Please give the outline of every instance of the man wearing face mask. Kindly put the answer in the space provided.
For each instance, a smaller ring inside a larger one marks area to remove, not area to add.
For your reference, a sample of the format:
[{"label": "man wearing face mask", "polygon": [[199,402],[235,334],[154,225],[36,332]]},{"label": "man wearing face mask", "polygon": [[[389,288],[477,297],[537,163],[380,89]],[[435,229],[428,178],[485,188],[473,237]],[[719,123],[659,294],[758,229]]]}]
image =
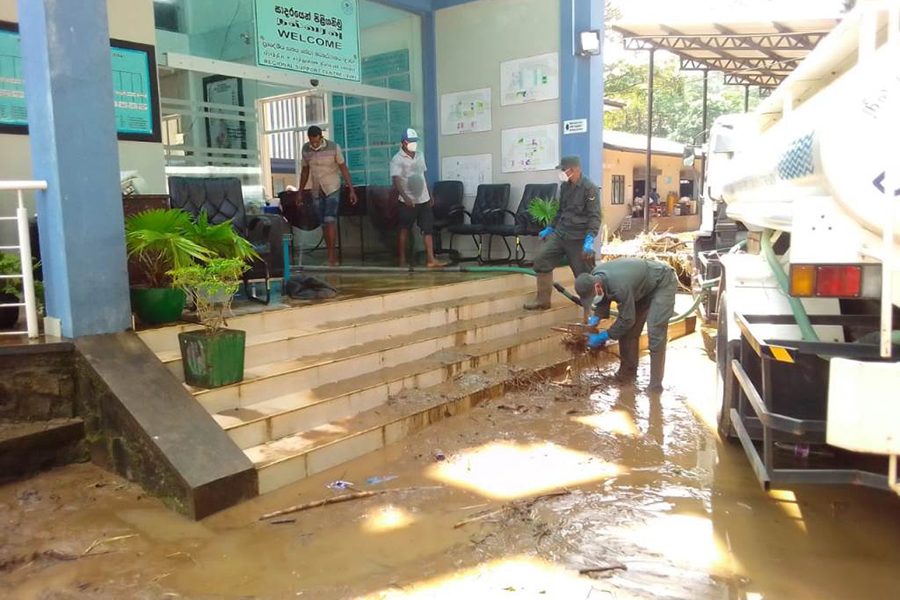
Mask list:
[{"label": "man wearing face mask", "polygon": [[310,126],[307,132],[308,140],[301,149],[301,173],[299,186],[300,190],[306,189],[307,181],[311,181],[311,190],[315,209],[321,223],[326,244],[329,266],[337,266],[336,243],[337,233],[336,226],[340,201],[341,184],[340,179],[342,174],[350,190],[350,203],[356,205],[357,199],[350,175],[338,144],[324,138],[322,130],[317,126]]},{"label": "man wearing face mask", "polygon": [[525,303],[524,308],[528,310],[549,310],[553,281],[553,270],[566,256],[575,277],[589,270],[594,258],[594,237],[599,230],[601,219],[599,190],[596,185],[582,173],[580,157],[568,156],[562,159],[558,167],[561,186],[559,209],[551,225],[540,232],[539,237],[543,241],[534,260],[534,270],[537,276],[537,292],[535,298]]},{"label": "man wearing face mask", "polygon": [[587,313],[593,313],[587,323],[595,325],[609,316],[611,300],[617,302],[618,318],[608,330],[588,335],[588,345],[593,348],[601,346],[610,340],[618,340],[620,361],[620,367],[616,377],[620,382],[627,383],[633,382],[636,376],[639,353],[640,336],[646,322],[648,331],[651,366],[650,391],[661,392],[665,365],[668,323],[673,314],[678,282],[674,269],[664,263],[636,258],[621,258],[600,264],[590,273],[583,273],[576,278],[575,288],[581,299]]},{"label": "man wearing face mask", "polygon": [[390,172],[394,188],[399,193],[400,209],[400,225],[398,250],[400,267],[406,267],[409,233],[413,225],[417,223],[423,234],[426,256],[426,267],[433,268],[447,266],[436,259],[433,250],[433,201],[425,179],[426,165],[422,153],[418,151],[419,139],[416,131],[410,128],[405,131],[401,139],[401,150],[391,159]]}]

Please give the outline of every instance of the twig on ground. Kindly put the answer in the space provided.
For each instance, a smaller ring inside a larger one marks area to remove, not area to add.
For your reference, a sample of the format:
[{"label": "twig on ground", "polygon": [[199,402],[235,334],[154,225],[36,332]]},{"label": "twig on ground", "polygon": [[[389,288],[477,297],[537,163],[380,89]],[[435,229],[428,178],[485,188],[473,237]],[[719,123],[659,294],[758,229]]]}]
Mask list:
[{"label": "twig on ground", "polygon": [[459,528],[471,523],[481,521],[513,509],[527,510],[531,509],[538,502],[545,499],[567,495],[571,493],[568,489],[540,495],[533,498],[515,501],[504,505],[497,509],[481,513],[458,522],[453,527],[454,529]]},{"label": "twig on ground", "polygon": [[126,539],[132,538],[137,536],[139,534],[130,534],[126,535],[117,536],[110,538],[103,538],[95,540],[81,555],[82,557],[87,555],[97,546],[103,544]]},{"label": "twig on ground", "polygon": [[197,561],[188,553],[179,551],[168,555],[167,554],[166,558],[174,558],[178,556],[184,556],[188,558],[194,565],[197,565]]},{"label": "twig on ground", "polygon": [[323,506],[345,502],[384,494],[392,492],[443,488],[443,486],[421,486],[417,487],[393,488],[381,490],[361,491],[335,496],[289,507],[284,509],[265,514],[259,517],[260,521],[292,513],[299,512]]}]

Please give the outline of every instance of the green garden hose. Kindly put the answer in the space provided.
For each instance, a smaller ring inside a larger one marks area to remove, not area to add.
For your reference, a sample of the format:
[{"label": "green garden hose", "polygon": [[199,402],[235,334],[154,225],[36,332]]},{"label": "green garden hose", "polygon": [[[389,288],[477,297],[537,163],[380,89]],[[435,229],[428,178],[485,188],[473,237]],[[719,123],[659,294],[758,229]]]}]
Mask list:
[{"label": "green garden hose", "polygon": [[772,230],[766,229],[760,239],[761,248],[769,265],[775,276],[781,290],[788,299],[792,312],[801,332],[802,340],[810,342],[816,342],[820,341],[800,300],[790,295],[790,285],[788,277],[776,256],[772,246],[771,239]]}]

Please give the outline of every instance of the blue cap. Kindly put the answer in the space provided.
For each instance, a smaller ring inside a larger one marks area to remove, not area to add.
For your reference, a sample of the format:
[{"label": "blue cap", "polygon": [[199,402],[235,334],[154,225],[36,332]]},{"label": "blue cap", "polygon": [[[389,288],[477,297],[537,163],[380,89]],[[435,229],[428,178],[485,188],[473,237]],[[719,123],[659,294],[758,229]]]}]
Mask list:
[{"label": "blue cap", "polygon": [[418,142],[419,138],[417,132],[411,128],[406,129],[401,138],[401,141],[406,142]]}]

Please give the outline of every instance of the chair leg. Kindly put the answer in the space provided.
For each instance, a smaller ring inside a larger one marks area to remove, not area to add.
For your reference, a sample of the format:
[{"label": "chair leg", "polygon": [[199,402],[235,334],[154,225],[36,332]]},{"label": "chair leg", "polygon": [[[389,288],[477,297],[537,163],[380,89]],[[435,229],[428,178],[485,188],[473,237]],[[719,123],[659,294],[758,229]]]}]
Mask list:
[{"label": "chair leg", "polygon": [[477,251],[476,259],[479,264],[484,264],[483,253],[483,237],[479,234],[477,239],[475,233],[472,236],[473,241],[476,245]]},{"label": "chair leg", "polygon": [[502,239],[507,250],[507,257],[504,262],[508,262],[507,263],[512,261],[512,251],[507,241],[505,236],[504,236],[500,239]]},{"label": "chair leg", "polygon": [[[515,256],[516,258],[515,262],[521,266],[524,261],[526,257],[526,252],[524,246],[522,245],[520,236],[516,236]],[[519,259],[519,250],[521,249],[522,255]]]}]

